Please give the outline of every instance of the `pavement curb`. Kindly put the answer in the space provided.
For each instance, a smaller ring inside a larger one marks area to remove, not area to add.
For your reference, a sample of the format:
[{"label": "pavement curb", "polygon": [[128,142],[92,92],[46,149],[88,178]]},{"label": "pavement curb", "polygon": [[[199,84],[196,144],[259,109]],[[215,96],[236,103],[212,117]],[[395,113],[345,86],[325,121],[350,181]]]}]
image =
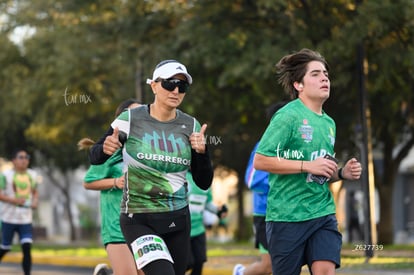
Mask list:
[{"label": "pavement curb", "polygon": [[[94,268],[98,263],[105,263],[109,265],[108,257],[97,257],[89,256],[85,257],[77,256],[62,256],[60,255],[55,257],[51,256],[46,256],[32,255],[32,260],[33,264],[40,264],[60,266],[88,267]],[[1,260],[6,263],[21,263],[22,259],[22,254],[19,252],[10,252]]]}]

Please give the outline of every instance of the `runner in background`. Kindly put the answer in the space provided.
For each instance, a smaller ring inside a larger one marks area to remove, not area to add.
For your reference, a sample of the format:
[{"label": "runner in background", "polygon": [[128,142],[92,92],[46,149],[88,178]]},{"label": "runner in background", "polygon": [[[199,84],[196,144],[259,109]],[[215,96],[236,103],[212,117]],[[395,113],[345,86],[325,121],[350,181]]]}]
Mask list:
[{"label": "runner in background", "polygon": [[186,177],[188,182],[188,196],[191,219],[191,229],[190,238],[191,252],[189,260],[188,269],[192,269],[190,275],[201,275],[204,264],[207,260],[206,230],[204,222],[204,213],[208,212],[213,214],[220,218],[226,217],[228,211],[226,205],[222,205],[221,207],[217,207],[213,202],[213,200],[211,188],[204,190],[198,187],[195,183],[190,172],[188,172]]},{"label": "runner in background", "polygon": [[38,207],[37,176],[35,171],[29,168],[30,156],[26,150],[22,149],[18,149],[13,152],[12,156],[13,168],[4,172],[4,177],[0,177],[0,200],[2,201],[1,218],[2,241],[0,248],[0,260],[11,250],[14,234],[18,233],[23,255],[22,260],[22,267],[25,275],[30,275],[32,267],[32,260],[31,251],[33,240],[33,210]]}]

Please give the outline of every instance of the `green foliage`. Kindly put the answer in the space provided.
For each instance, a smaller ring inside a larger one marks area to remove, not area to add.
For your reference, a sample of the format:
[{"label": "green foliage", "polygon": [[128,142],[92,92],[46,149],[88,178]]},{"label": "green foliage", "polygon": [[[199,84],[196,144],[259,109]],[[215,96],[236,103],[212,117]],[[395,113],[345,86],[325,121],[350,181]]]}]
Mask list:
[{"label": "green foliage", "polygon": [[97,213],[96,209],[93,208],[88,205],[78,205],[79,210],[81,214],[80,217],[80,224],[81,228],[86,229],[93,229],[97,228],[97,221],[96,219]]}]

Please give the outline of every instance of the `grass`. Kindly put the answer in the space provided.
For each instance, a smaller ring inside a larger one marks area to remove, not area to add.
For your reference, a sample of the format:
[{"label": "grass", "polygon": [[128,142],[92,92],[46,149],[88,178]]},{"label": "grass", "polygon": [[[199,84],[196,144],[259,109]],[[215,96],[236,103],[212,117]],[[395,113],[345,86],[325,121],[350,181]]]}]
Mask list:
[{"label": "grass", "polygon": [[[363,252],[356,253],[351,251],[355,246],[346,244],[343,247],[343,251],[341,259],[341,264],[343,268],[355,270],[414,270],[414,245],[394,245],[384,246],[383,251],[374,252],[374,257],[367,259]],[[225,244],[209,243],[208,257],[251,256],[258,256],[258,250],[253,249],[251,244]]]},{"label": "grass", "polygon": [[[353,245],[343,245],[342,268],[358,271],[359,270],[414,270],[414,245],[396,245],[384,246],[383,251],[374,252],[376,255],[367,262],[367,257],[364,256],[363,252],[358,253],[352,252]],[[56,257],[63,259],[68,258],[68,261],[73,263],[73,257],[79,258],[79,265],[84,261],[84,265],[93,265],[95,261],[101,261],[107,257],[105,249],[101,245],[69,246],[42,244],[34,244],[32,251],[34,257],[48,259],[46,258],[56,259]],[[259,256],[258,251],[254,249],[251,243],[227,243],[223,244],[210,242],[208,244],[208,257],[218,259],[223,258],[234,257]],[[16,252],[20,252],[20,246],[14,246],[12,251]]]},{"label": "grass", "polygon": [[342,261],[342,265],[344,268],[361,269],[368,270],[372,269],[377,270],[398,270],[403,269],[414,270],[414,245],[388,245],[384,246],[383,250],[379,251],[374,251],[374,257],[370,258],[366,257],[363,251],[356,253],[352,250],[356,247],[355,246],[348,244],[343,246]]},{"label": "grass", "polygon": [[342,257],[341,262],[342,260],[342,268],[346,268],[356,270],[414,270],[414,259],[407,257],[374,257],[367,263],[365,257],[359,257],[355,258],[347,257]]}]

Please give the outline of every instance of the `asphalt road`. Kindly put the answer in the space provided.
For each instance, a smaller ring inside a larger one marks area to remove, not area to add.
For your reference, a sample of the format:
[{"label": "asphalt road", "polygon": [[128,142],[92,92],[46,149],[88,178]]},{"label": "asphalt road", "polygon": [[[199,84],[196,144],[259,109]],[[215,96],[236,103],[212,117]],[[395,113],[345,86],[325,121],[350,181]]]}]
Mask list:
[{"label": "asphalt road", "polygon": [[[93,275],[93,268],[77,267],[58,266],[48,265],[39,265],[37,264],[32,266],[32,275],[89,275]],[[10,263],[0,263],[0,275],[22,275],[23,273],[22,269],[20,264]]]}]

